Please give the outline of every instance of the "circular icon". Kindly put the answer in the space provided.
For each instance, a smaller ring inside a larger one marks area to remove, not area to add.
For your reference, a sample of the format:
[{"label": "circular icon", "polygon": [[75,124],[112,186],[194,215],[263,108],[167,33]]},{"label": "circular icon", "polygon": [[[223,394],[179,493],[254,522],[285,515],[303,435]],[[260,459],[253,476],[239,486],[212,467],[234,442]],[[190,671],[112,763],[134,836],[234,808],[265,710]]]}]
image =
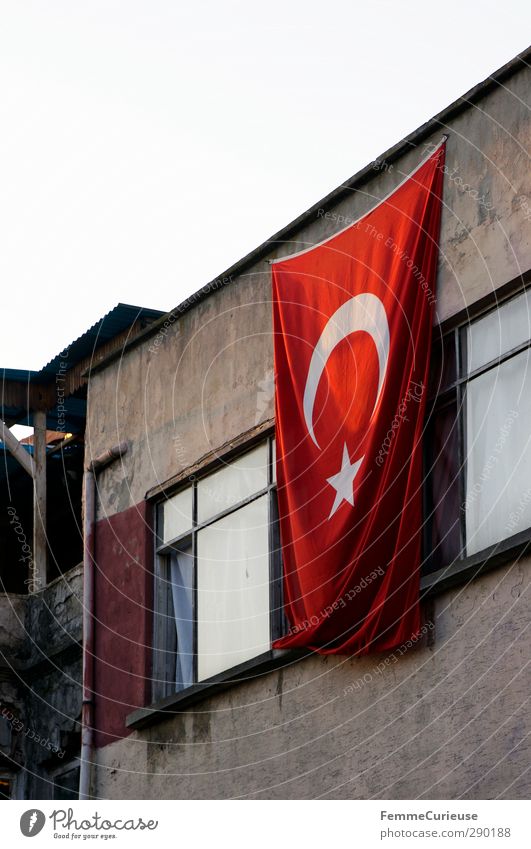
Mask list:
[{"label": "circular icon", "polygon": [[45,814],[41,811],[37,809],[30,809],[22,814],[20,821],[20,828],[23,835],[27,837],[32,837],[38,834],[44,826],[46,819]]}]

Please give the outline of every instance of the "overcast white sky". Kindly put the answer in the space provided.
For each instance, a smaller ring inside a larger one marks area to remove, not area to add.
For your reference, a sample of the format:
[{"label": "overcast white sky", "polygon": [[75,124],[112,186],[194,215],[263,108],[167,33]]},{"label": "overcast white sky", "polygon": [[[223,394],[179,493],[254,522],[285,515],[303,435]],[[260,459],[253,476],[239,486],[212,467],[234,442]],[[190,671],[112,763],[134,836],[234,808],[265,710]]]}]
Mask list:
[{"label": "overcast white sky", "polygon": [[529,0],[456,2],[312,0],[199,0],[187,4],[174,0],[38,0],[0,0],[0,233],[0,272],[3,288],[0,366],[38,369],[119,301],[167,310],[214,277],[372,159],[526,47],[531,19]]}]

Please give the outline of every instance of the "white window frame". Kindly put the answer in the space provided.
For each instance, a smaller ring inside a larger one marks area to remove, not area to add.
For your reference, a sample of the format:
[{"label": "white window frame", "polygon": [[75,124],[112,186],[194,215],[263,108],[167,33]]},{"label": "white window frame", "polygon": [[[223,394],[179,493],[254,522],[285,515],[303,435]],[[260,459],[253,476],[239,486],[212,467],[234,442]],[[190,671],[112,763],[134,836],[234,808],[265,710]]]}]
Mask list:
[{"label": "white window frame", "polygon": [[[269,588],[269,653],[273,641],[282,634],[284,626],[282,598],[282,588],[281,559],[276,496],[274,437],[270,436],[266,438],[262,437],[239,449],[237,454],[219,461],[216,465],[186,479],[187,487],[182,486],[167,494],[167,500],[189,488],[192,492],[192,527],[170,540],[165,539],[163,523],[164,501],[158,502],[156,513],[154,587],[152,701],[157,702],[176,693],[185,693],[194,685],[204,686],[241,668],[242,664],[236,664],[207,679],[198,681],[198,535],[204,529],[261,498],[267,497],[268,527]],[[202,521],[198,522],[198,486],[211,475],[215,475],[222,467],[243,459],[262,444],[267,448],[267,483],[258,490]],[[170,553],[190,544],[193,563],[193,679],[189,688],[176,688],[175,675],[176,657],[175,644],[176,640],[170,572]],[[264,660],[267,654],[260,653],[243,664],[251,666]]]},{"label": "white window frame", "polygon": [[[461,343],[464,349],[461,365],[464,383],[462,412],[463,422],[464,482],[465,556],[471,556],[504,542],[516,533],[530,527],[526,521],[531,501],[531,488],[517,494],[519,499],[511,499],[511,488],[517,489],[517,470],[524,459],[531,455],[531,436],[527,438],[518,459],[507,466],[508,454],[521,428],[528,429],[529,421],[522,419],[523,381],[531,377],[531,291],[527,290],[512,297],[472,321],[462,333]],[[498,382],[504,389],[510,381],[507,367],[518,363],[520,386],[515,396],[502,411],[503,420],[493,435],[488,432],[488,410],[484,415],[477,432],[473,431],[471,421],[472,393],[476,391],[476,404],[495,403],[499,389]],[[472,357],[477,355],[477,341],[475,351],[469,348],[474,334],[485,339],[489,353],[475,365]],[[504,323],[504,310],[516,320],[516,338],[510,341],[511,327]],[[488,508],[481,504],[485,493],[496,486],[494,503]],[[478,385],[494,376],[494,383],[489,390],[478,391]],[[509,513],[503,513],[508,501],[513,503]]]},{"label": "white window frame", "polygon": [[[424,541],[423,584],[426,588],[435,580],[452,581],[452,575],[471,569],[477,575],[478,563],[491,567],[507,558],[509,551],[525,550],[531,535],[531,527],[519,510],[515,510],[515,521],[500,538],[485,545],[470,546],[470,518],[467,514],[474,497],[467,453],[468,428],[467,413],[467,393],[475,380],[493,369],[502,369],[505,363],[531,349],[531,337],[526,339],[520,333],[513,348],[504,345],[501,351],[494,349],[494,356],[487,358],[477,368],[469,369],[468,346],[472,327],[487,318],[484,327],[492,328],[496,323],[496,316],[523,294],[531,304],[531,286],[522,290],[521,283],[517,288],[514,280],[503,293],[497,292],[491,303],[475,310],[471,306],[465,316],[433,341],[440,347],[440,369],[433,362],[431,380],[433,385],[428,404],[428,415],[424,431]],[[457,451],[455,458],[455,475],[451,480],[458,485],[457,505],[458,513],[454,518],[453,527],[458,523],[459,543],[452,559],[432,563],[433,551],[432,525],[435,507],[433,502],[430,478],[442,458],[434,453],[431,438],[432,419],[449,407],[454,407],[457,412],[452,430],[456,435]],[[508,339],[505,327],[498,335],[499,339]],[[454,369],[446,370],[446,363],[455,362]],[[507,470],[507,481],[511,475],[511,470]],[[440,577],[430,577],[435,572]],[[490,470],[485,462],[487,475]],[[528,319],[531,329],[531,313]],[[531,358],[527,367],[531,368]]]}]

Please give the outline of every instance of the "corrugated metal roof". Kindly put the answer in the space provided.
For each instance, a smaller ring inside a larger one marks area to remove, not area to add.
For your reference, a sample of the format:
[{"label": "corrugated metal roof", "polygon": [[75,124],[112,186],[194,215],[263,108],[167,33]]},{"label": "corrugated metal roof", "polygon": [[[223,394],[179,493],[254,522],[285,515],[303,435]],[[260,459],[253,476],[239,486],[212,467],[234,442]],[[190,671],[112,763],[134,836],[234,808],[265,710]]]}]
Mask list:
[{"label": "corrugated metal roof", "polygon": [[29,381],[39,372],[32,370],[4,368],[0,370],[0,377],[5,380],[9,381],[24,382]]},{"label": "corrugated metal roof", "polygon": [[50,375],[55,375],[60,367],[61,362],[68,361],[68,369],[83,359],[91,355],[98,347],[129,328],[137,321],[149,323],[160,318],[164,312],[127,304],[120,303],[106,314],[80,336],[61,351],[40,370],[33,375],[33,381],[38,383],[47,382]]},{"label": "corrugated metal roof", "polygon": [[[23,403],[16,387],[9,387],[10,383],[27,384],[27,398],[29,398],[30,385],[45,385],[54,382],[60,369],[65,367],[67,371],[74,370],[79,363],[91,357],[104,345],[120,334],[124,334],[136,323],[141,329],[159,318],[164,314],[160,311],[127,304],[120,303],[60,352],[39,371],[5,368],[0,370],[0,413],[5,419],[23,424],[32,425],[33,421],[32,413],[28,413],[27,400]],[[65,427],[70,431],[76,433],[83,430],[86,413],[86,400],[82,397],[73,397],[74,388],[63,401],[63,408],[60,415],[56,404],[54,408],[47,410],[47,420],[50,430]]]},{"label": "corrugated metal roof", "polygon": [[[69,369],[88,356],[100,346],[126,330],[138,321],[147,325],[152,322],[157,320],[165,314],[161,311],[127,304],[119,303],[80,336],[67,346],[39,370],[29,370],[6,368],[0,368],[0,378],[5,381],[47,383],[51,375],[55,376],[62,362],[67,359]],[[68,357],[63,355],[68,351]]]}]

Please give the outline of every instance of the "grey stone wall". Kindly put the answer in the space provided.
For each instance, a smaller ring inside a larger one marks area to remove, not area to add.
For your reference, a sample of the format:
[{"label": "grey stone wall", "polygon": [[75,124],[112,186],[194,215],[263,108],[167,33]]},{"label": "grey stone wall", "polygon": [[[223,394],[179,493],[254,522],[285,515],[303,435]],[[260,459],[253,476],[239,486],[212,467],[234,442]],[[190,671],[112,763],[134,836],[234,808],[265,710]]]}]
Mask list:
[{"label": "grey stone wall", "polygon": [[2,594],[0,597],[0,649],[7,659],[17,655],[20,651],[25,641],[25,628],[24,623],[27,599],[27,595],[9,594]]},{"label": "grey stone wall", "polygon": [[[9,755],[2,765],[7,769],[11,766],[17,775],[17,798],[52,798],[53,774],[79,755],[81,702],[82,641],[82,568],[78,566],[56,579],[38,593],[28,596],[3,596],[2,601],[3,617],[12,604],[11,620],[16,615],[16,643],[11,639],[11,650],[3,682],[0,676],[1,721],[9,733],[4,753]],[[0,630],[0,639],[5,639]]]},{"label": "grey stone wall", "polygon": [[24,714],[25,706],[16,670],[19,654],[23,650],[25,643],[25,619],[27,595],[5,594],[0,596],[0,768],[5,774],[17,775],[24,761],[23,747],[16,730],[19,724],[18,718]]}]

